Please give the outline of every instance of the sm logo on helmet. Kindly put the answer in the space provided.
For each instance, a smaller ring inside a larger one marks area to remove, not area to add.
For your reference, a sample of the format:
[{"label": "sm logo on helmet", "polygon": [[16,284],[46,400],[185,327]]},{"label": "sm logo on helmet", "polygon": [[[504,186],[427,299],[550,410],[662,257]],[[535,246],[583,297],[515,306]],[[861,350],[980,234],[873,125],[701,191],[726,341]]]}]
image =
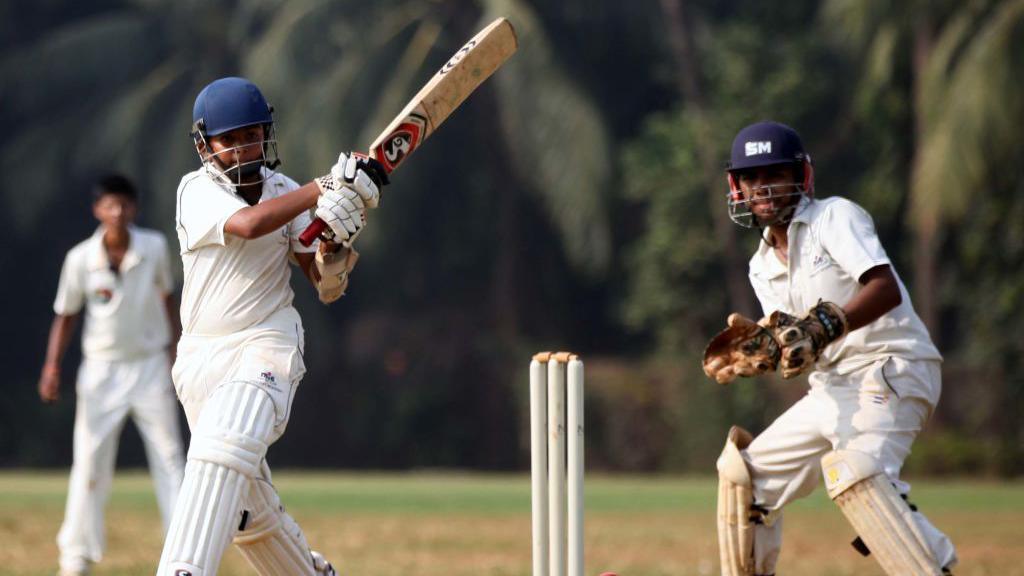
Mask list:
[{"label": "sm logo on helmet", "polygon": [[750,141],[745,143],[745,156],[751,156],[766,153],[771,153],[771,141]]}]

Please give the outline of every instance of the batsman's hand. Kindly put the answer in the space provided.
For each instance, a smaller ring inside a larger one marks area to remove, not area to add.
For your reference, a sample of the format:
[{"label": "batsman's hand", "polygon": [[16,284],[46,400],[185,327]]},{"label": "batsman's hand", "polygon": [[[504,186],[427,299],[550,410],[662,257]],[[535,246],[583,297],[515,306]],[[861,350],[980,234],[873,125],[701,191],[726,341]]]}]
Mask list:
[{"label": "batsman's hand", "polygon": [[318,200],[315,215],[325,223],[332,233],[330,239],[339,242],[350,241],[360,232],[365,223],[365,207],[361,196],[352,189],[342,185],[338,190],[324,188]]},{"label": "batsman's hand", "polygon": [[330,174],[321,177],[316,180],[322,191],[335,190],[345,187],[352,189],[358,194],[367,208],[375,208],[379,205],[380,189],[389,182],[387,173],[382,164],[375,160],[366,156],[350,152],[340,154],[336,163],[332,166]]},{"label": "batsman's hand", "polygon": [[721,384],[728,384],[738,376],[751,377],[775,370],[779,363],[781,353],[779,344],[769,329],[737,313],[732,313],[727,320],[728,327],[713,338],[705,349],[703,360],[703,368],[706,375]]},{"label": "batsman's hand", "polygon": [[799,319],[786,315],[791,321],[771,328],[782,349],[780,365],[782,376],[788,379],[802,374],[816,363],[825,347],[845,335],[848,330],[848,324],[845,313],[839,305],[831,302],[820,301],[805,316]]}]

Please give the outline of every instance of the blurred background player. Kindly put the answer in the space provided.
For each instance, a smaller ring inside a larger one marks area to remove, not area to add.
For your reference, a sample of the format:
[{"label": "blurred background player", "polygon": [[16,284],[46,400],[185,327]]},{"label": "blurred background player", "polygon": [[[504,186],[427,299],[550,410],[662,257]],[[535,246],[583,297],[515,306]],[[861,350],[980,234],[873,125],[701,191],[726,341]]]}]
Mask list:
[{"label": "blurred background player", "polygon": [[166,241],[161,233],[132,225],[137,212],[137,194],[131,182],[121,175],[108,175],[98,180],[94,187],[93,215],[101,224],[91,237],[75,246],[65,258],[54,305],[55,317],[50,331],[46,356],[38,386],[40,398],[48,404],[59,400],[61,364],[75,325],[84,308],[85,322],[82,337],[83,359],[76,382],[77,397],[72,466],[64,521],[58,536],[61,575],[87,574],[92,564],[101,560],[105,547],[104,508],[110,492],[119,437],[126,419],[131,416],[144,442],[161,515],[166,530],[181,481],[184,466],[177,408],[170,379],[170,359],[177,330],[172,293],[173,287]]},{"label": "blurred background player", "polygon": [[273,486],[265,455],[268,447],[282,435],[289,420],[292,399],[306,368],[303,361],[304,333],[300,317],[292,305],[289,262],[296,264],[312,283],[324,304],[342,296],[357,256],[355,251],[327,241],[303,247],[297,238],[311,222],[310,209],[326,222],[336,241],[351,241],[363,227],[366,209],[377,206],[382,181],[373,162],[342,153],[330,173],[302,186],[275,170],[278,164],[272,109],[258,88],[246,79],[231,77],[213,81],[198,94],[194,106],[192,136],[203,166],[183,176],[177,191],[177,230],[185,273],[181,311],[183,331],[172,376],[192,432],[183,486],[158,568],[159,576],[213,576],[231,539],[259,575],[335,575],[332,566],[319,554],[311,551],[300,528],[284,509]]},{"label": "blurred background player", "polygon": [[[811,493],[824,474],[827,491],[857,531],[855,546],[863,553],[870,551],[889,575],[941,574],[957,563],[953,544],[905,499],[910,487],[900,480],[900,470],[914,440],[938,402],[941,386],[940,357],[878,238],[871,218],[859,205],[840,197],[815,200],[813,167],[796,131],[776,122],[763,122],[742,128],[733,142],[727,175],[729,216],[738,224],[758,230],[762,241],[750,261],[749,278],[766,317],[757,323],[733,313],[728,325],[748,330],[727,354],[705,357],[705,373],[724,384],[739,376],[752,376],[780,368],[785,379],[809,372],[810,391],[755,438],[739,427],[733,427],[719,462],[719,539],[723,575],[773,575],[781,546],[782,510],[787,503]],[[774,357],[764,345],[772,338],[778,343]]]}]

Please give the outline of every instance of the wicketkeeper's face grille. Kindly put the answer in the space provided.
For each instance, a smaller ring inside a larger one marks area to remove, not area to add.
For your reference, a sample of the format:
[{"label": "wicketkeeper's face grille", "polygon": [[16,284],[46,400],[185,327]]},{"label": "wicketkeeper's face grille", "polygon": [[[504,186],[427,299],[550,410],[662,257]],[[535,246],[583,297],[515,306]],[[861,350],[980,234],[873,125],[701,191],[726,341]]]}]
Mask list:
[{"label": "wicketkeeper's face grille", "polygon": [[787,182],[750,186],[743,184],[729,191],[727,199],[730,219],[739,225],[749,228],[756,226],[762,228],[770,226],[787,224],[793,217],[805,192],[803,185],[796,182]]}]

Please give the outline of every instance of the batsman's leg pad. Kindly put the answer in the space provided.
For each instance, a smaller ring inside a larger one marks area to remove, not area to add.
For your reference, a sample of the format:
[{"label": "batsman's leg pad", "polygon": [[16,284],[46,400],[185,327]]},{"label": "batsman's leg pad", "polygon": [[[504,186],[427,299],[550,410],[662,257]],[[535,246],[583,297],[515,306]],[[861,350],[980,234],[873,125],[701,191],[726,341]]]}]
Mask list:
[{"label": "batsman's leg pad", "polygon": [[197,420],[188,454],[184,478],[158,568],[158,576],[215,576],[222,554],[238,527],[241,501],[251,478],[258,476],[275,420],[274,403],[270,396],[260,388],[239,382],[229,382],[218,388],[208,400]]},{"label": "batsman's leg pad", "polygon": [[925,538],[913,517],[911,508],[902,498],[884,473],[876,459],[865,453],[848,450],[837,450],[827,453],[822,459],[822,467],[829,496],[835,502],[886,573],[892,576],[940,576],[942,572]]},{"label": "batsman's leg pad", "polygon": [[717,523],[722,576],[749,576],[754,574],[753,540],[754,536],[754,527],[751,517],[751,508],[753,504],[752,483],[748,468],[740,452],[752,442],[752,434],[736,425],[730,429],[725,447],[717,462],[719,481],[717,513]]},{"label": "batsman's leg pad", "polygon": [[243,508],[238,532],[233,542],[259,575],[266,576],[275,576],[284,574],[298,576],[336,576],[333,568],[319,554],[312,552],[300,528],[290,515],[285,512],[278,495],[271,482],[269,470],[264,462],[262,476],[254,479],[249,483],[248,493],[243,500]]}]

